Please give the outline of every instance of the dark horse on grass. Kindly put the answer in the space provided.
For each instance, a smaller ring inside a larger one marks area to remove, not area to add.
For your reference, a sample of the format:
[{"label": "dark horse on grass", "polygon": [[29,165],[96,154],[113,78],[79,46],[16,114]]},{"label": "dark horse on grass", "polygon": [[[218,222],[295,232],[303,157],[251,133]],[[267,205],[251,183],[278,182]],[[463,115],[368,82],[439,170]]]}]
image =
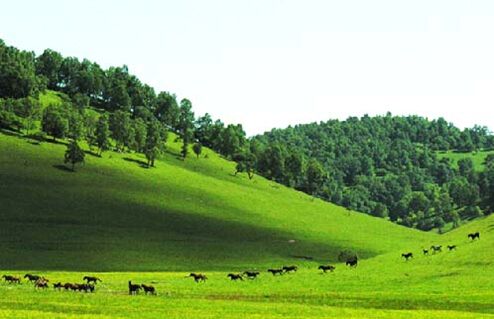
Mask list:
[{"label": "dark horse on grass", "polygon": [[408,258],[413,258],[413,253],[411,252],[407,253],[402,253],[401,256],[407,261],[410,259]]},{"label": "dark horse on grass", "polygon": [[472,233],[468,234],[468,238],[472,239],[470,240],[480,239],[480,233],[478,232],[474,232],[476,233]]}]

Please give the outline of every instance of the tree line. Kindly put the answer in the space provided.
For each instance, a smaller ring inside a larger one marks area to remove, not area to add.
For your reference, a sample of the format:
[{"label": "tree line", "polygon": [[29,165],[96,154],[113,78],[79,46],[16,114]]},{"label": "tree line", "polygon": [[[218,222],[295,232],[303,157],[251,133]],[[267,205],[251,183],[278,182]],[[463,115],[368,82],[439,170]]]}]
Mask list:
[{"label": "tree line", "polygon": [[[196,117],[192,109],[192,102],[187,99],[178,100],[174,94],[164,91],[159,93],[130,73],[126,66],[102,69],[97,63],[72,57],[64,57],[58,52],[48,49],[39,56],[7,45],[0,39],[0,126],[29,134],[36,130],[39,121],[41,131],[55,139],[68,138],[72,141],[66,155],[66,161],[73,164],[84,157],[77,142],[84,140],[98,156],[110,148],[120,152],[136,151],[145,155],[150,167],[165,148],[167,132],[175,132],[183,143],[181,154],[185,160],[191,148],[199,158],[203,145],[237,162],[235,175],[245,172],[250,179],[257,173],[267,178],[331,202],[408,226],[428,230],[449,223],[456,225],[462,220],[490,213],[494,205],[494,157],[488,156],[483,171],[477,173],[470,158],[460,160],[456,169],[447,158],[438,159],[437,152],[452,150],[468,152],[494,148],[494,138],[486,128],[481,126],[460,130],[442,118],[432,121],[416,116],[375,116],[351,117],[344,121],[333,120],[273,130],[264,134],[248,138],[240,124],[226,124],[208,114]],[[39,93],[47,89],[59,92],[63,103],[42,108],[38,99]]]}]

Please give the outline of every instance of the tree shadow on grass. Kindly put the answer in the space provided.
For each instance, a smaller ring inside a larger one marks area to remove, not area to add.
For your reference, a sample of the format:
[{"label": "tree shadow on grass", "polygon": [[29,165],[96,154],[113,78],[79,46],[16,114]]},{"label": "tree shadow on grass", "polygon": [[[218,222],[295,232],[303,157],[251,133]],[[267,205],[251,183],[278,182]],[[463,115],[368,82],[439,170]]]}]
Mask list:
[{"label": "tree shadow on grass", "polygon": [[64,165],[59,164],[55,164],[54,166],[53,164],[53,167],[62,171],[69,172],[69,173],[73,173],[74,171],[66,166]]},{"label": "tree shadow on grass", "polygon": [[84,153],[88,155],[94,156],[95,157],[100,158],[102,157],[98,154],[90,150],[85,150]]},{"label": "tree shadow on grass", "polygon": [[145,169],[149,168],[146,162],[145,162],[141,160],[128,157],[127,157],[122,158],[126,161],[135,163],[140,164],[138,165],[142,168],[147,168]]}]

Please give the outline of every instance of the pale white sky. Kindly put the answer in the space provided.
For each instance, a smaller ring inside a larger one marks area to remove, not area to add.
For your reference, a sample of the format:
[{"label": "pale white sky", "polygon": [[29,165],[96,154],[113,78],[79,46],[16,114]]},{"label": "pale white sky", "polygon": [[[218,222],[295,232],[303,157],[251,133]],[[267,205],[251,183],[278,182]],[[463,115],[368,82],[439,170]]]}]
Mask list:
[{"label": "pale white sky", "polygon": [[0,36],[7,44],[41,53],[47,47],[66,55],[94,60],[104,67],[127,64],[131,72],[156,89],[174,92],[179,98],[186,97],[192,101],[196,116],[207,112],[227,123],[242,123],[249,136],[276,127],[367,114],[416,114],[432,118],[441,116],[461,127],[479,124],[494,128],[494,1],[376,0],[305,1],[273,0],[153,1],[149,0],[129,1],[116,0],[56,1],[0,0]]}]

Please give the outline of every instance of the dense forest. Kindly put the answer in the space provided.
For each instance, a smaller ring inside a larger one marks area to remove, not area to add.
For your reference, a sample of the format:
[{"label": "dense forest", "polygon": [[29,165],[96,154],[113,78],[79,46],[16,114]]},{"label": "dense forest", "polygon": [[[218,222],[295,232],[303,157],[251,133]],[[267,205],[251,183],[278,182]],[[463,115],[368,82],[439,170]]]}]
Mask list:
[{"label": "dense forest", "polygon": [[[494,206],[494,156],[487,156],[484,170],[477,172],[470,158],[460,160],[456,169],[447,158],[438,159],[437,152],[450,150],[469,152],[494,148],[494,138],[486,128],[477,126],[470,129],[460,130],[442,118],[432,121],[416,116],[400,117],[389,114],[373,117],[349,118],[345,121],[334,120],[273,130],[262,135],[247,138],[241,125],[225,124],[207,114],[197,117],[193,113],[191,100],[185,99],[178,101],[174,93],[158,92],[131,74],[126,66],[102,69],[97,63],[72,57],[64,57],[58,52],[48,49],[39,56],[7,45],[0,39],[0,128],[13,130],[40,139],[70,139],[68,161],[73,165],[84,158],[78,143],[85,140],[96,156],[101,156],[105,150],[112,149],[121,152],[137,152],[145,154],[149,167],[165,148],[167,132],[174,132],[183,143],[182,156],[185,161],[190,149],[199,157],[203,146],[210,148],[224,156],[237,162],[237,173],[245,173],[252,179],[255,173],[323,199],[372,215],[389,219],[400,224],[425,230],[443,227],[447,222],[456,226],[463,220],[489,214]],[[58,91],[64,103],[42,107],[37,96],[46,90]]]}]

